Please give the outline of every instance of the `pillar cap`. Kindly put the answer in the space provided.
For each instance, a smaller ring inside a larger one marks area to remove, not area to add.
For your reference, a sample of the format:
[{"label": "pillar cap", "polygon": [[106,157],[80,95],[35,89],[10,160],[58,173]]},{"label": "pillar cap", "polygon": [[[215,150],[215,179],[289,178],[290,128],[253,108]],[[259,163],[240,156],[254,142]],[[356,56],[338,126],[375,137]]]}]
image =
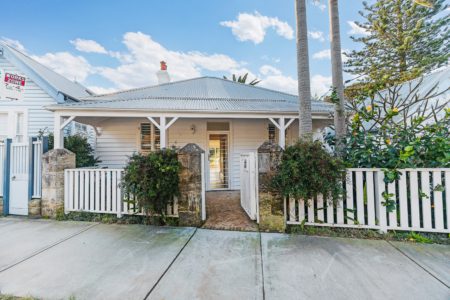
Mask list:
[{"label": "pillar cap", "polygon": [[180,154],[189,153],[204,153],[205,151],[200,147],[197,144],[193,143],[188,143],[190,144],[186,144],[183,148],[182,147],[179,151]]},{"label": "pillar cap", "polygon": [[282,152],[283,150],[283,148],[277,144],[269,141],[265,141],[258,149],[258,153],[269,152]]}]

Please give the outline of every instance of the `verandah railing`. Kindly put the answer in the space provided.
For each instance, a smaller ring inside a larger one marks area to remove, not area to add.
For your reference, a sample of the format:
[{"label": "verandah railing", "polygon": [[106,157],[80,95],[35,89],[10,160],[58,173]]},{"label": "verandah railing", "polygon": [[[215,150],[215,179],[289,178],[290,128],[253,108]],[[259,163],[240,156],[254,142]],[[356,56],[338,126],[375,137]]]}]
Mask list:
[{"label": "verandah railing", "polygon": [[[65,213],[72,212],[88,212],[97,213],[116,214],[118,218],[124,215],[141,215],[144,213],[136,207],[133,195],[123,193],[120,183],[124,169],[67,169],[65,172],[65,190],[64,201]],[[177,199],[174,199],[174,204],[167,207],[167,216],[178,216],[178,208]]]},{"label": "verandah railing", "polygon": [[[287,224],[302,224],[320,226],[369,228],[384,230],[403,230],[450,233],[450,169],[446,168],[434,169],[402,169],[400,179],[388,184],[384,183],[384,172],[380,169],[347,169],[347,176],[344,186],[346,193],[346,197],[334,203],[320,196],[315,199],[307,201],[291,199],[285,199],[285,214]],[[386,205],[391,201],[395,201],[395,206],[393,210],[389,210]]]}]

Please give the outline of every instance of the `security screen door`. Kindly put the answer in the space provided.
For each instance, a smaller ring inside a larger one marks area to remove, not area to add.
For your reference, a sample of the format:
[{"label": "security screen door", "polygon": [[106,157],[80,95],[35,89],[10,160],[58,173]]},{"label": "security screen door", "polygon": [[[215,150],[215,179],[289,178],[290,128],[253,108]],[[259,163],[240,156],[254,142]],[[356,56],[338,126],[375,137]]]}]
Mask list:
[{"label": "security screen door", "polygon": [[228,159],[229,154],[228,143],[229,145],[228,137],[228,133],[213,133],[209,135],[208,147],[209,149],[209,189],[229,189]]}]

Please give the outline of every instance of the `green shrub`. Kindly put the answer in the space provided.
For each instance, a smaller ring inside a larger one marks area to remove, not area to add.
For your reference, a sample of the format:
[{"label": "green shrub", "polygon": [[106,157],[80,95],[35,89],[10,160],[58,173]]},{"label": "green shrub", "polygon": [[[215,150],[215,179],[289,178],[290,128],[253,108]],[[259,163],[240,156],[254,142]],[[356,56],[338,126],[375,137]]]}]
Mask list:
[{"label": "green shrub", "polygon": [[328,153],[320,142],[299,141],[294,145],[286,147],[278,170],[272,181],[272,188],[285,197],[293,197],[297,199],[309,200],[321,193],[328,200],[334,200],[342,196],[343,191],[342,186],[342,182],[345,177],[345,167],[342,161]]},{"label": "green shrub", "polygon": [[[76,154],[76,167],[79,168],[96,166],[100,161],[99,159],[95,157],[95,151],[92,147],[88,141],[87,137],[79,134],[70,136],[64,137],[64,148]],[[48,148],[53,150],[54,146],[54,137],[53,133],[47,133],[46,129],[39,131],[39,137],[48,136]]]},{"label": "green shrub", "polygon": [[179,196],[179,177],[178,173],[180,169],[180,164],[177,157],[177,153],[173,150],[167,149],[156,151],[146,155],[140,154],[134,154],[130,159],[124,171],[124,175],[122,181],[122,185],[124,193],[132,194],[136,200],[136,204],[139,210],[142,208],[147,215],[156,214],[165,215],[166,209],[168,204],[172,204],[174,196]]}]

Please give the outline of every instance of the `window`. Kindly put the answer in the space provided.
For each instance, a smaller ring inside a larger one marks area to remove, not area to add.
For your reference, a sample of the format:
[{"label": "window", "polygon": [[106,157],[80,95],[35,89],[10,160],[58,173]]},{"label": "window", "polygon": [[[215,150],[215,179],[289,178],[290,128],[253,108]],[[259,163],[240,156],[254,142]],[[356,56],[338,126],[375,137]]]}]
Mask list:
[{"label": "window", "polygon": [[0,113],[0,140],[5,139],[8,135],[8,114],[6,113]]},{"label": "window", "polygon": [[17,113],[16,116],[16,126],[15,135],[18,142],[23,142],[24,140],[24,114],[22,113]]},{"label": "window", "polygon": [[268,138],[269,142],[274,143],[276,143],[276,128],[274,124],[270,123],[268,125]]},{"label": "window", "polygon": [[160,149],[160,133],[159,129],[152,124],[150,123],[141,123],[140,128],[140,148],[143,153],[158,150]]}]

